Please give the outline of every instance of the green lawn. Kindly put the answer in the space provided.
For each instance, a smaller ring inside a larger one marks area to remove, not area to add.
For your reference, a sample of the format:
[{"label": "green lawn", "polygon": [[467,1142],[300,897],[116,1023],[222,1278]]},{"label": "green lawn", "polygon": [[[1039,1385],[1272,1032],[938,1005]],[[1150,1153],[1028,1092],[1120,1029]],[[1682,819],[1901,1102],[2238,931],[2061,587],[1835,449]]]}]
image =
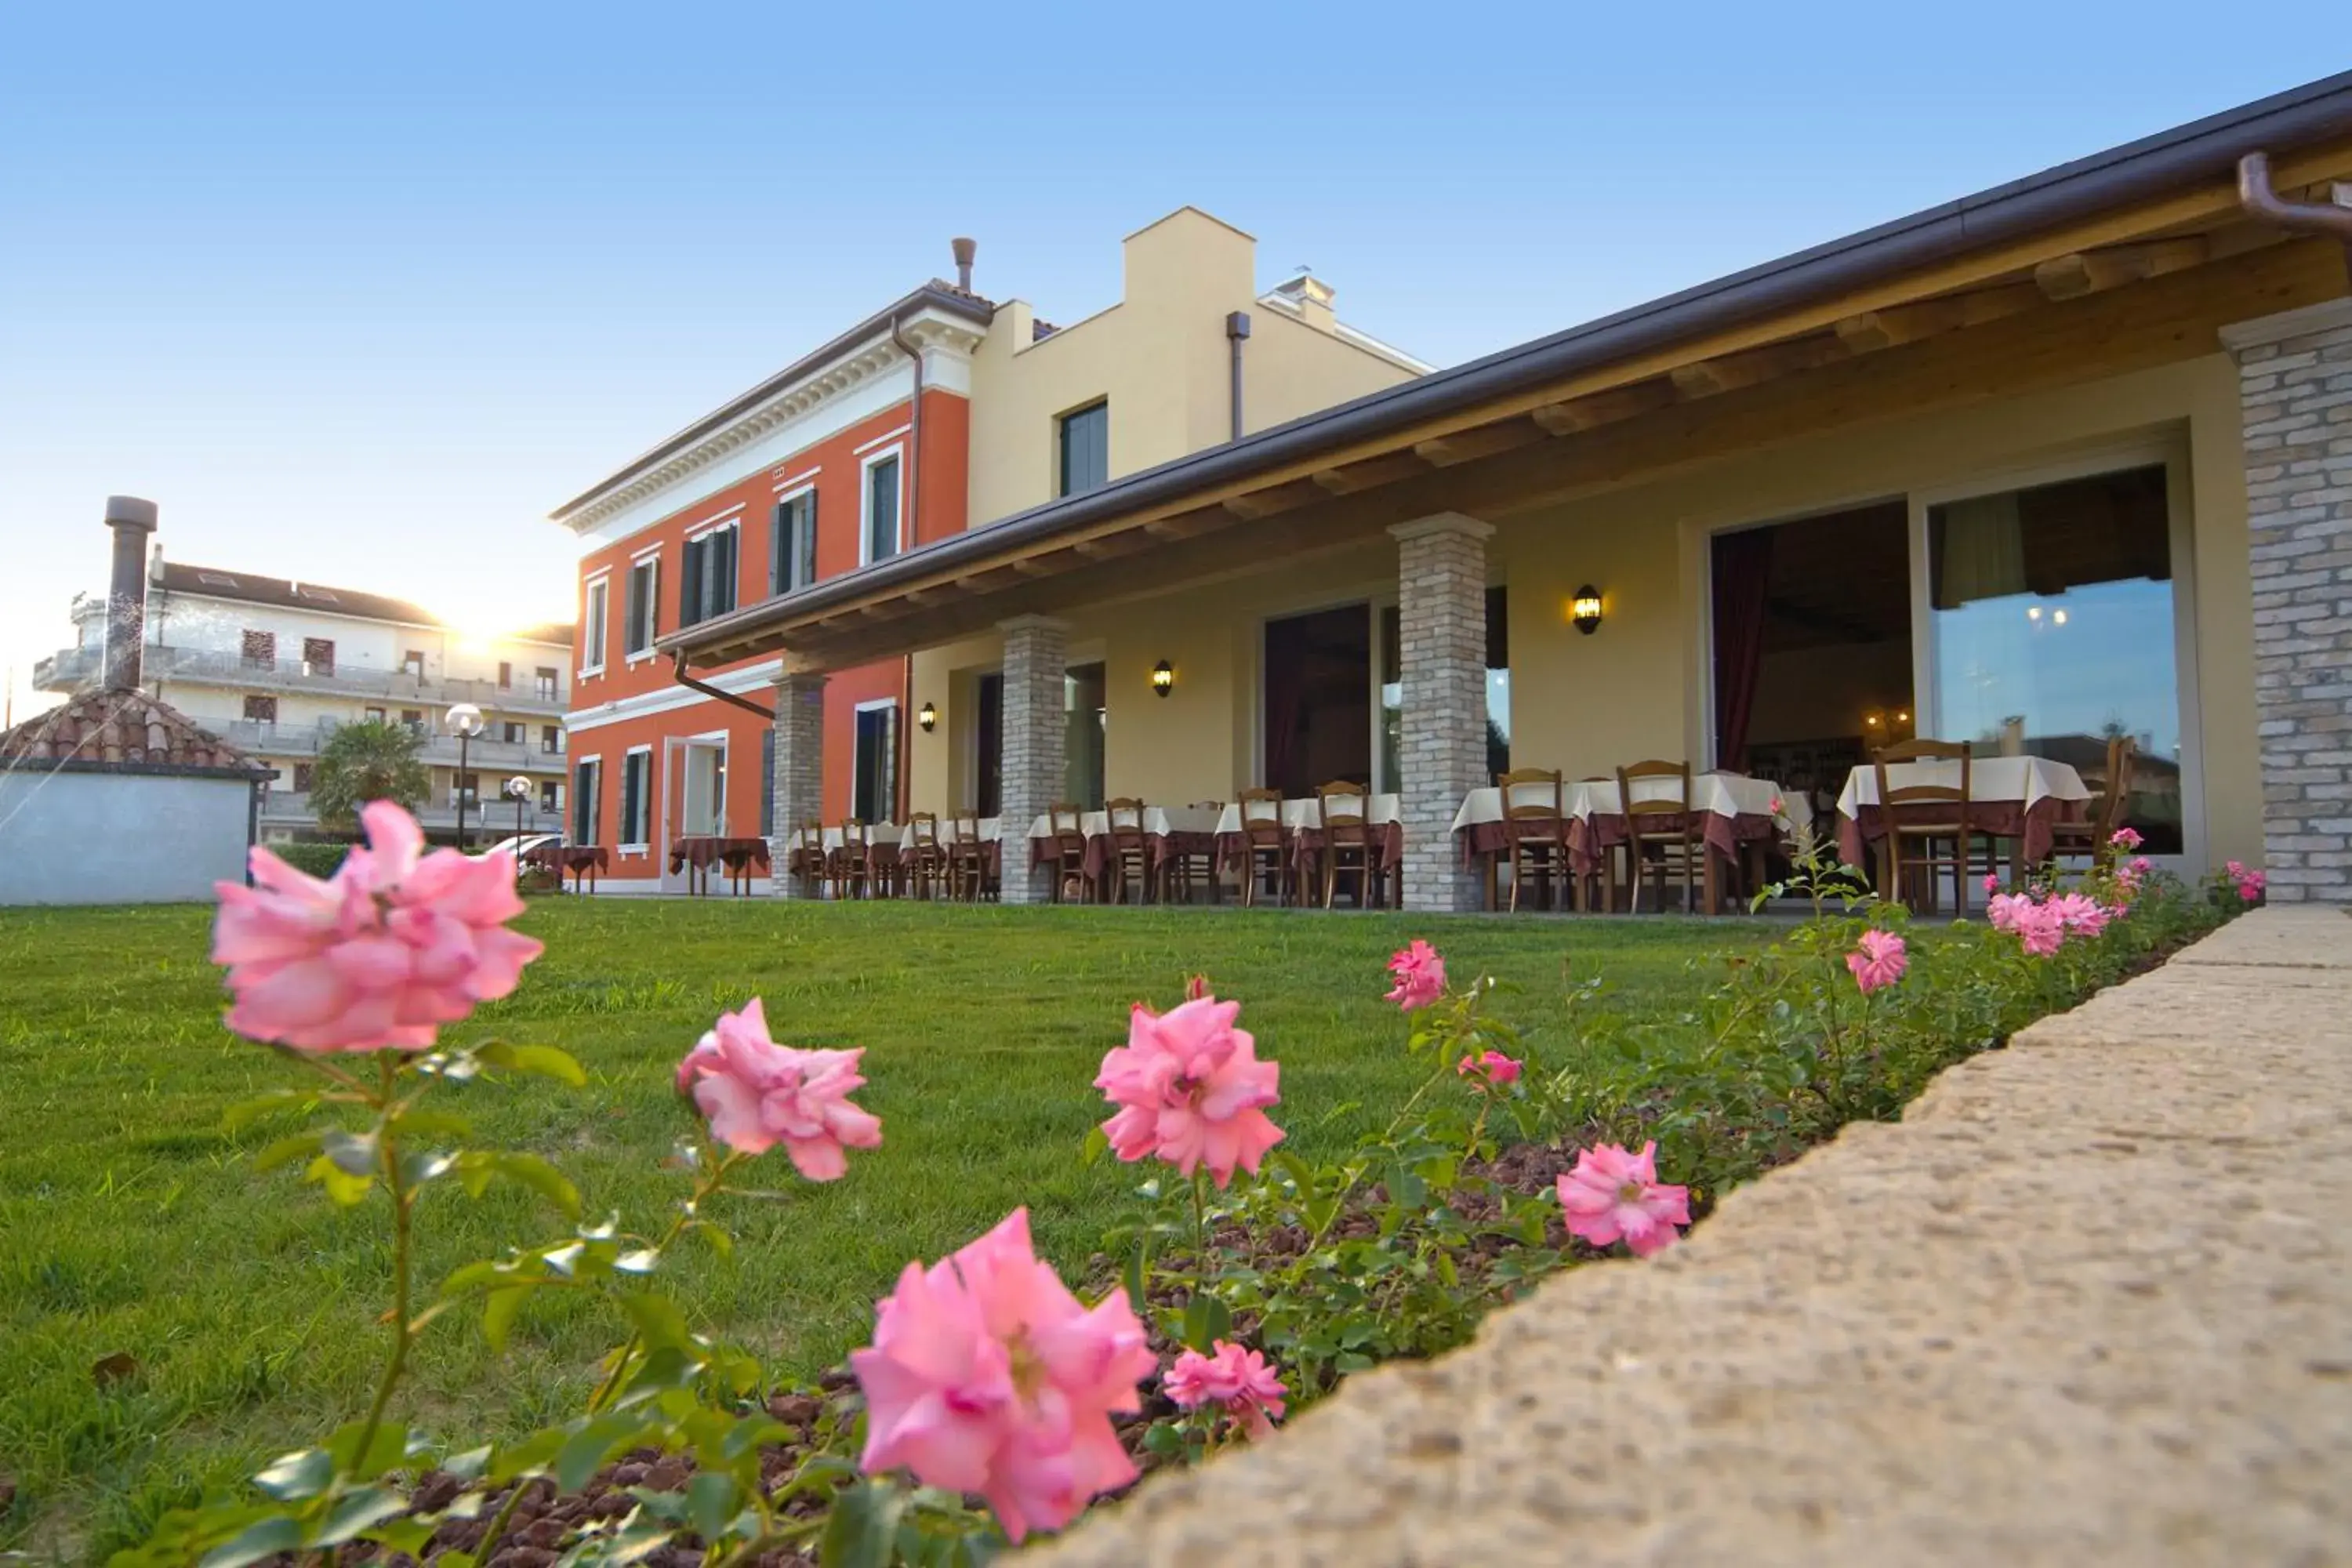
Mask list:
[{"label": "green lawn", "polygon": [[[1333,1152],[1396,1105],[1415,1081],[1394,1011],[1380,1000],[1384,956],[1427,921],[1265,911],[1047,910],[541,900],[523,923],[550,944],[516,996],[467,1027],[570,1049],[590,1070],[585,1090],[530,1079],[462,1091],[484,1142],[543,1152],[578,1181],[593,1215],[616,1210],[628,1228],[658,1226],[677,1181],[659,1163],[689,1121],[669,1089],[675,1063],[718,1012],[761,994],[779,1040],[867,1047],[863,1102],[886,1121],[886,1142],[837,1183],[728,1213],[741,1245],[731,1263],[688,1247],[675,1260],[675,1285],[710,1327],[798,1373],[822,1369],[864,1338],[872,1304],[909,1257],[935,1258],[1027,1202],[1042,1243],[1069,1272],[1083,1268],[1132,1176],[1077,1160],[1086,1130],[1104,1114],[1090,1079],[1138,997],[1172,1005],[1187,972],[1204,969],[1283,1069],[1281,1121],[1302,1149]],[[387,1264],[380,1206],[340,1214],[293,1173],[257,1173],[249,1155],[283,1127],[223,1135],[221,1110],[299,1072],[220,1028],[218,973],[205,960],[209,909],[0,913],[0,1485],[16,1480],[0,1540],[42,1558],[87,1558],[138,1535],[160,1510],[357,1412],[376,1361]],[[1767,935],[1748,922],[1449,921],[1434,930],[1457,974],[1485,969],[1524,990],[1505,1005],[1538,1054],[1565,963],[1668,1010],[1720,973],[1712,955]],[[588,1363],[616,1336],[601,1314],[536,1306],[501,1361],[468,1319],[446,1318],[425,1338],[406,1415],[454,1439],[556,1419],[576,1402]],[[425,1279],[562,1224],[517,1194],[469,1204],[454,1189],[429,1196],[420,1214]],[[121,1352],[138,1370],[100,1385],[92,1364]],[[781,1153],[763,1173],[793,1184]]]}]

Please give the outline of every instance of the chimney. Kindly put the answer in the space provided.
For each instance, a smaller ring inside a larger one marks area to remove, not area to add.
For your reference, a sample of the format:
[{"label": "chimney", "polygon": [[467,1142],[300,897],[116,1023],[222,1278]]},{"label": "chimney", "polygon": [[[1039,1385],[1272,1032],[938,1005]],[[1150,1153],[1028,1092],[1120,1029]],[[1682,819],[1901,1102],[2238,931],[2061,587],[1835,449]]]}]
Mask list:
[{"label": "chimney", "polygon": [[970,237],[958,237],[951,240],[951,248],[957,268],[958,288],[970,294],[972,285],[972,268],[976,254],[976,240]]},{"label": "chimney", "polygon": [[1326,282],[1304,271],[1299,275],[1278,286],[1273,291],[1272,298],[1291,307],[1302,322],[1328,333],[1337,330],[1333,307],[1334,291]]},{"label": "chimney", "polygon": [[155,502],[133,497],[115,496],[107,499],[104,521],[113,533],[111,573],[103,656],[103,687],[110,691],[139,688],[142,673],[142,640],[147,584],[147,536],[156,529],[158,513]]}]

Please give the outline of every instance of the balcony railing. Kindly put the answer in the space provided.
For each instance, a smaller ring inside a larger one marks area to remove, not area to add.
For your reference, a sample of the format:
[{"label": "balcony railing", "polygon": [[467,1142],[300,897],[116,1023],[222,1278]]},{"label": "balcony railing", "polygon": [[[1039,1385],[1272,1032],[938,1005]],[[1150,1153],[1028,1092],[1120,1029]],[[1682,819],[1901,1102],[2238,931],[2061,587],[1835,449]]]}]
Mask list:
[{"label": "balcony railing", "polygon": [[[261,756],[294,757],[316,755],[345,721],[326,719],[311,723],[282,723],[260,720],[198,721],[198,724],[239,748]],[[477,737],[467,745],[463,758],[468,769],[509,769],[561,773],[569,771],[563,752],[547,752],[539,738],[519,742]],[[430,764],[456,766],[460,761],[459,742],[454,735],[427,732],[420,738],[416,757]]]},{"label": "balcony railing", "polygon": [[[265,792],[260,815],[262,823],[275,826],[311,826],[318,821],[308,792],[272,789]],[[516,813],[513,801],[497,797],[467,805],[467,824],[470,836],[478,834],[484,839],[501,837],[515,832]],[[415,812],[417,820],[427,828],[455,829],[457,819],[456,796],[445,789]],[[564,812],[542,810],[534,797],[523,809],[523,833],[562,832],[567,826]]]},{"label": "balcony railing", "polygon": [[[551,692],[536,684],[502,686],[492,680],[421,675],[406,665],[391,670],[306,661],[252,658],[231,652],[150,644],[143,651],[143,674],[147,679],[181,679],[242,688],[340,693],[446,707],[465,701],[499,711],[562,714],[567,705],[561,679]],[[73,691],[101,678],[102,651],[92,647],[63,649],[35,663],[35,684],[41,689]]]}]

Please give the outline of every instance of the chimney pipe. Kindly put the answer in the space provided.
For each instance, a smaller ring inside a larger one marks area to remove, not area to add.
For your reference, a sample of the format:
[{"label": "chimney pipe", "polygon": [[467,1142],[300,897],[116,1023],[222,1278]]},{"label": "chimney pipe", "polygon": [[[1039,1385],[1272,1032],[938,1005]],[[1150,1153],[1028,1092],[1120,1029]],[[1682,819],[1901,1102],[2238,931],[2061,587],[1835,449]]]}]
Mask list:
[{"label": "chimney pipe", "polygon": [[147,586],[147,538],[157,527],[158,509],[153,501],[133,497],[111,496],[106,501],[105,522],[113,534],[111,573],[102,661],[103,683],[107,690],[130,690],[141,686],[142,672],[142,643]]},{"label": "chimney pipe", "polygon": [[958,287],[966,293],[971,292],[973,261],[976,256],[977,241],[970,237],[958,237],[951,240],[951,247],[957,268]]}]

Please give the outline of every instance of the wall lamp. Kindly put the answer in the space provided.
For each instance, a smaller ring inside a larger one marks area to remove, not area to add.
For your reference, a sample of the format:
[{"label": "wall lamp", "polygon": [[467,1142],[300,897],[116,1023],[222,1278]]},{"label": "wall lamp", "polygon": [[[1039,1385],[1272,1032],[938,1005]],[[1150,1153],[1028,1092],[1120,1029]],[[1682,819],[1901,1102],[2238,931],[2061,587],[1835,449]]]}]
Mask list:
[{"label": "wall lamp", "polygon": [[1163,699],[1170,695],[1175,682],[1175,673],[1169,660],[1161,659],[1155,664],[1150,676],[1150,684],[1155,692]]},{"label": "wall lamp", "polygon": [[1570,619],[1580,633],[1590,635],[1597,630],[1602,620],[1602,603],[1600,590],[1589,584],[1579,588],[1571,598]]},{"label": "wall lamp", "polygon": [[938,720],[938,711],[933,702],[926,701],[919,709],[917,717],[918,726],[928,734],[935,729]]}]

